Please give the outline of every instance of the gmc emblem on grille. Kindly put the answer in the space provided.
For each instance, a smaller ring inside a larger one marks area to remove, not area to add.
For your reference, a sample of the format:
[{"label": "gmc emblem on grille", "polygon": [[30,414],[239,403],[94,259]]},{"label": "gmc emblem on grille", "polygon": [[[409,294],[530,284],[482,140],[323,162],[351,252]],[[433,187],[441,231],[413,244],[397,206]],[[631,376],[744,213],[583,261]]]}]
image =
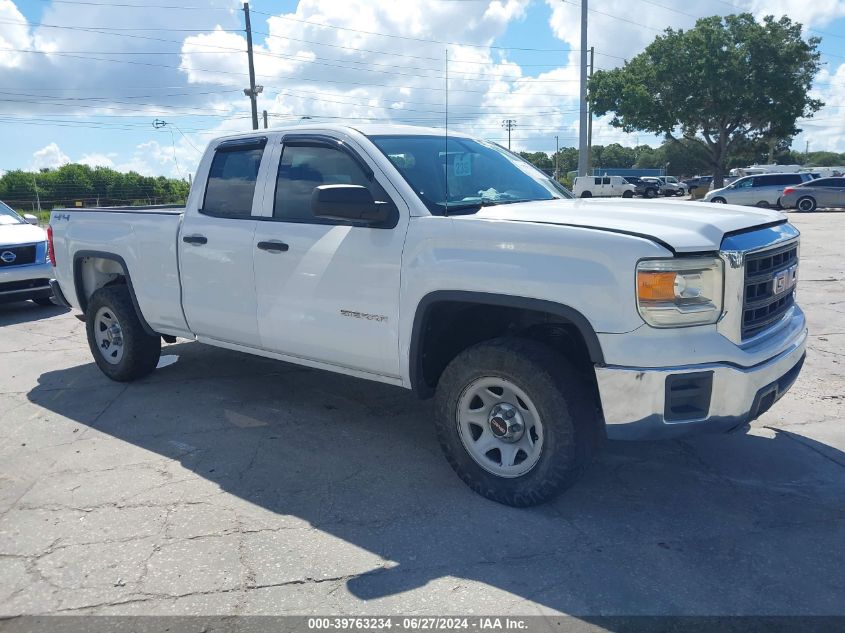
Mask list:
[{"label": "gmc emblem on grille", "polygon": [[778,295],[788,291],[796,285],[797,279],[797,265],[794,265],[789,268],[776,274],[773,279],[772,286],[774,295]]}]

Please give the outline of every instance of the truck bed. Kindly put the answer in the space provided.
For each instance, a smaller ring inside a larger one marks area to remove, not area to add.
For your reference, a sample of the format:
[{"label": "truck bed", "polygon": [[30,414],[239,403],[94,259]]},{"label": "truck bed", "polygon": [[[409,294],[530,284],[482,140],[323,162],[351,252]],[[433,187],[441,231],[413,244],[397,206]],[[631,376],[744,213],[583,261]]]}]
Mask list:
[{"label": "truck bed", "polygon": [[[67,299],[75,308],[83,309],[78,294],[78,283],[90,288],[95,281],[88,276],[113,270],[108,258],[126,269],[141,311],[153,329],[164,333],[185,334],[187,328],[181,308],[181,290],[178,271],[178,231],[184,207],[175,205],[157,205],[151,206],[53,209],[50,224],[53,229],[57,278]],[[79,260],[94,262],[94,267],[76,266]]]}]

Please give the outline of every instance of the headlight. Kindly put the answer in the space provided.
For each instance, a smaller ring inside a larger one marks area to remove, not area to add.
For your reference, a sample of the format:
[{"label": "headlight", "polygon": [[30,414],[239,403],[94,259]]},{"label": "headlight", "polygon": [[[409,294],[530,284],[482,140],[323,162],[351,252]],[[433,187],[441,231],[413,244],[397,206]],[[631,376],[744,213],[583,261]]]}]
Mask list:
[{"label": "headlight", "polygon": [[723,279],[723,264],[719,258],[702,258],[651,260],[640,261],[637,268],[637,298],[639,314],[649,325],[662,328],[716,323],[722,314]]}]

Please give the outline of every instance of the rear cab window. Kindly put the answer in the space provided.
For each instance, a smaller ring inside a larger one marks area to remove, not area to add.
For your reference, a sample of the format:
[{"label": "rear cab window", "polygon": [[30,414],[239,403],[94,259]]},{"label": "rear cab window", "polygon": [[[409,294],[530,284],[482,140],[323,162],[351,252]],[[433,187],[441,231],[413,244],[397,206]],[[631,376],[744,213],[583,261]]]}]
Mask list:
[{"label": "rear cab window", "polygon": [[216,217],[235,218],[246,218],[251,217],[257,178],[267,140],[265,137],[253,139],[240,139],[221,143],[216,149],[209,172],[203,204],[200,213]]}]

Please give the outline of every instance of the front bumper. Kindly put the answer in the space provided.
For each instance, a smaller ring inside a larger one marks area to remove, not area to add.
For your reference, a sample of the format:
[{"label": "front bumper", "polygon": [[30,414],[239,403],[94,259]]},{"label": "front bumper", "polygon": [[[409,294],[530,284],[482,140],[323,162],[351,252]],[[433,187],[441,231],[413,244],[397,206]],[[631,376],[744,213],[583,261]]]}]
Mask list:
[{"label": "front bumper", "polygon": [[[595,368],[608,439],[639,440],[674,438],[697,434],[726,432],[745,425],[760,416],[791,387],[799,373],[805,357],[807,330],[803,327],[799,334],[793,338],[787,348],[772,358],[751,367],[722,363],[654,368],[644,368],[609,366]],[[679,397],[677,386],[695,396],[685,395],[682,406],[674,407],[673,398]]]},{"label": "front bumper", "polygon": [[48,298],[53,294],[49,282],[54,273],[51,264],[45,263],[16,266],[3,267],[0,271],[0,303],[19,301],[37,298]]}]

